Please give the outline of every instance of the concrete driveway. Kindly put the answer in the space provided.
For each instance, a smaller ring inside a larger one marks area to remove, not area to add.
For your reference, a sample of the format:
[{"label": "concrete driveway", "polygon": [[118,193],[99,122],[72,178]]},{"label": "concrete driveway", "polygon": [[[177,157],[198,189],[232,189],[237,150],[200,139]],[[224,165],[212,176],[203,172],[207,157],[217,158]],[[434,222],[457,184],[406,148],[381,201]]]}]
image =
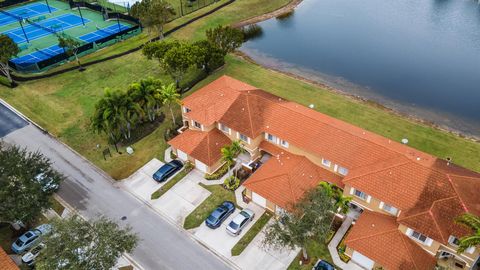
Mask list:
[{"label": "concrete driveway", "polygon": [[163,185],[167,182],[159,183],[154,180],[152,176],[164,163],[157,159],[153,159],[146,164],[129,177],[121,182],[123,186],[141,198],[145,200],[150,200],[151,194],[157,190]]},{"label": "concrete driveway", "polygon": [[257,269],[282,270],[287,269],[290,264],[299,252],[300,248],[292,250],[288,249],[281,249],[265,248],[262,246],[262,242],[265,236],[262,229],[242,253],[238,256],[230,258],[241,268],[244,269]]},{"label": "concrete driveway", "polygon": [[252,203],[251,203],[246,207],[254,211],[255,215],[254,219],[244,228],[240,235],[235,237],[230,235],[226,231],[226,227],[234,217],[240,213],[240,209],[236,209],[235,212],[226,219],[219,228],[215,229],[211,229],[203,223],[196,230],[194,234],[199,241],[206,245],[211,249],[220,254],[226,257],[231,257],[231,250],[233,247],[242,237],[258,220],[260,216],[264,213],[264,209]]},{"label": "concrete driveway", "polygon": [[177,225],[182,226],[186,217],[206,199],[211,193],[197,184],[203,179],[203,174],[196,170],[193,170],[171,188],[171,189],[158,199],[150,202],[154,207],[173,220]]}]

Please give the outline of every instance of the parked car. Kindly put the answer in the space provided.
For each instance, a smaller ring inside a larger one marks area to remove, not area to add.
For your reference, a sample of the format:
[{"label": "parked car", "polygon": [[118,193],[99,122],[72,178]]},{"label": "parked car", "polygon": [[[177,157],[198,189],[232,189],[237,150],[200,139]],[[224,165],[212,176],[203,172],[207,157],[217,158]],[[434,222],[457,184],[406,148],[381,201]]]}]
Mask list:
[{"label": "parked car", "polygon": [[215,229],[219,227],[226,219],[229,216],[235,211],[235,207],[234,203],[229,201],[225,201],[214,210],[208,217],[205,221],[205,224],[209,227],[213,229]]},{"label": "parked car", "polygon": [[323,260],[319,259],[316,263],[312,269],[313,270],[335,270],[335,268],[329,263]]},{"label": "parked car", "polygon": [[230,222],[226,228],[227,232],[232,235],[234,236],[238,236],[246,225],[251,221],[252,221],[254,217],[254,213],[252,210],[248,209],[243,209],[238,215],[234,217],[234,219]]},{"label": "parked car", "polygon": [[48,178],[46,174],[44,173],[40,173],[34,177],[34,180],[39,183],[42,187],[42,190],[47,193],[52,193],[56,192],[59,188],[59,184],[55,182],[52,178]]},{"label": "parked car", "polygon": [[42,243],[40,243],[29,251],[29,252],[22,256],[22,261],[23,263],[28,265],[29,266],[33,266],[35,262],[36,257],[40,254],[41,250],[46,246]]},{"label": "parked car", "polygon": [[183,166],[182,162],[178,160],[173,160],[165,164],[156,171],[153,175],[153,179],[158,182],[162,182],[166,181],[169,177],[182,168]]},{"label": "parked car", "polygon": [[18,238],[12,245],[12,251],[15,253],[19,254],[27,250],[36,244],[40,238],[40,236],[44,235],[50,232],[51,230],[51,225],[49,224],[43,224],[39,226],[32,230],[28,231]]}]

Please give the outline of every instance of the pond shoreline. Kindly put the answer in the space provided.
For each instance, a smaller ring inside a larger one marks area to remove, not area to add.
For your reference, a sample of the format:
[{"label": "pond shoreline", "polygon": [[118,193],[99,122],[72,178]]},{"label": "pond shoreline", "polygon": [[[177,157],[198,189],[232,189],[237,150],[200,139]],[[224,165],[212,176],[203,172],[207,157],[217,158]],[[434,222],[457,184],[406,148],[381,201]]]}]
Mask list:
[{"label": "pond shoreline", "polygon": [[438,130],[452,134],[462,138],[468,139],[475,142],[480,142],[480,136],[471,134],[466,134],[456,129],[430,121],[418,116],[401,112],[397,109],[386,106],[379,102],[354,94],[344,91],[326,84],[299,74],[285,71],[259,63],[245,53],[237,50],[234,54],[246,61],[277,73],[283,74],[303,82],[308,83],[335,93],[355,100],[361,102],[388,112],[409,120],[416,123],[434,128]]},{"label": "pond shoreline", "polygon": [[264,14],[247,19],[236,23],[231,26],[233,27],[238,28],[257,23],[288,13],[294,10],[302,1],[303,0],[292,0],[286,5],[274,11]]}]

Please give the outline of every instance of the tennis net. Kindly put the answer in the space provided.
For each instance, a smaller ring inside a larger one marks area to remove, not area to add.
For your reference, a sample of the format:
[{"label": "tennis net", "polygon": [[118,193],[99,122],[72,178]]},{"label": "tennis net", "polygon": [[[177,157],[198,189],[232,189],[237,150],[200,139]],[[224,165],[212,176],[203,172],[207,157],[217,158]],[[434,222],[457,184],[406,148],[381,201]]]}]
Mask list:
[{"label": "tennis net", "polygon": [[58,33],[54,30],[47,27],[41,25],[35,22],[34,22],[28,18],[24,18],[18,15],[2,10],[0,10],[0,12],[6,15],[14,18],[20,21],[25,21],[32,25],[36,27],[44,30],[54,34]]}]

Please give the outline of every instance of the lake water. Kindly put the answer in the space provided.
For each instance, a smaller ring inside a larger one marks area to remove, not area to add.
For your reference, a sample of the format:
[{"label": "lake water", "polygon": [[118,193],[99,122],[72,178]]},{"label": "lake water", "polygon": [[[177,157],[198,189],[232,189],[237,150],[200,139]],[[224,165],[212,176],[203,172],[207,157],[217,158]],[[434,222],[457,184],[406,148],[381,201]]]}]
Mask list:
[{"label": "lake water", "polygon": [[480,6],[478,2],[471,0],[304,0],[290,17],[279,19],[275,18],[259,23],[263,30],[263,35],[245,43],[241,50],[261,64],[297,74],[329,85],[346,92],[377,101],[400,112],[407,113],[468,134],[480,137]]}]

